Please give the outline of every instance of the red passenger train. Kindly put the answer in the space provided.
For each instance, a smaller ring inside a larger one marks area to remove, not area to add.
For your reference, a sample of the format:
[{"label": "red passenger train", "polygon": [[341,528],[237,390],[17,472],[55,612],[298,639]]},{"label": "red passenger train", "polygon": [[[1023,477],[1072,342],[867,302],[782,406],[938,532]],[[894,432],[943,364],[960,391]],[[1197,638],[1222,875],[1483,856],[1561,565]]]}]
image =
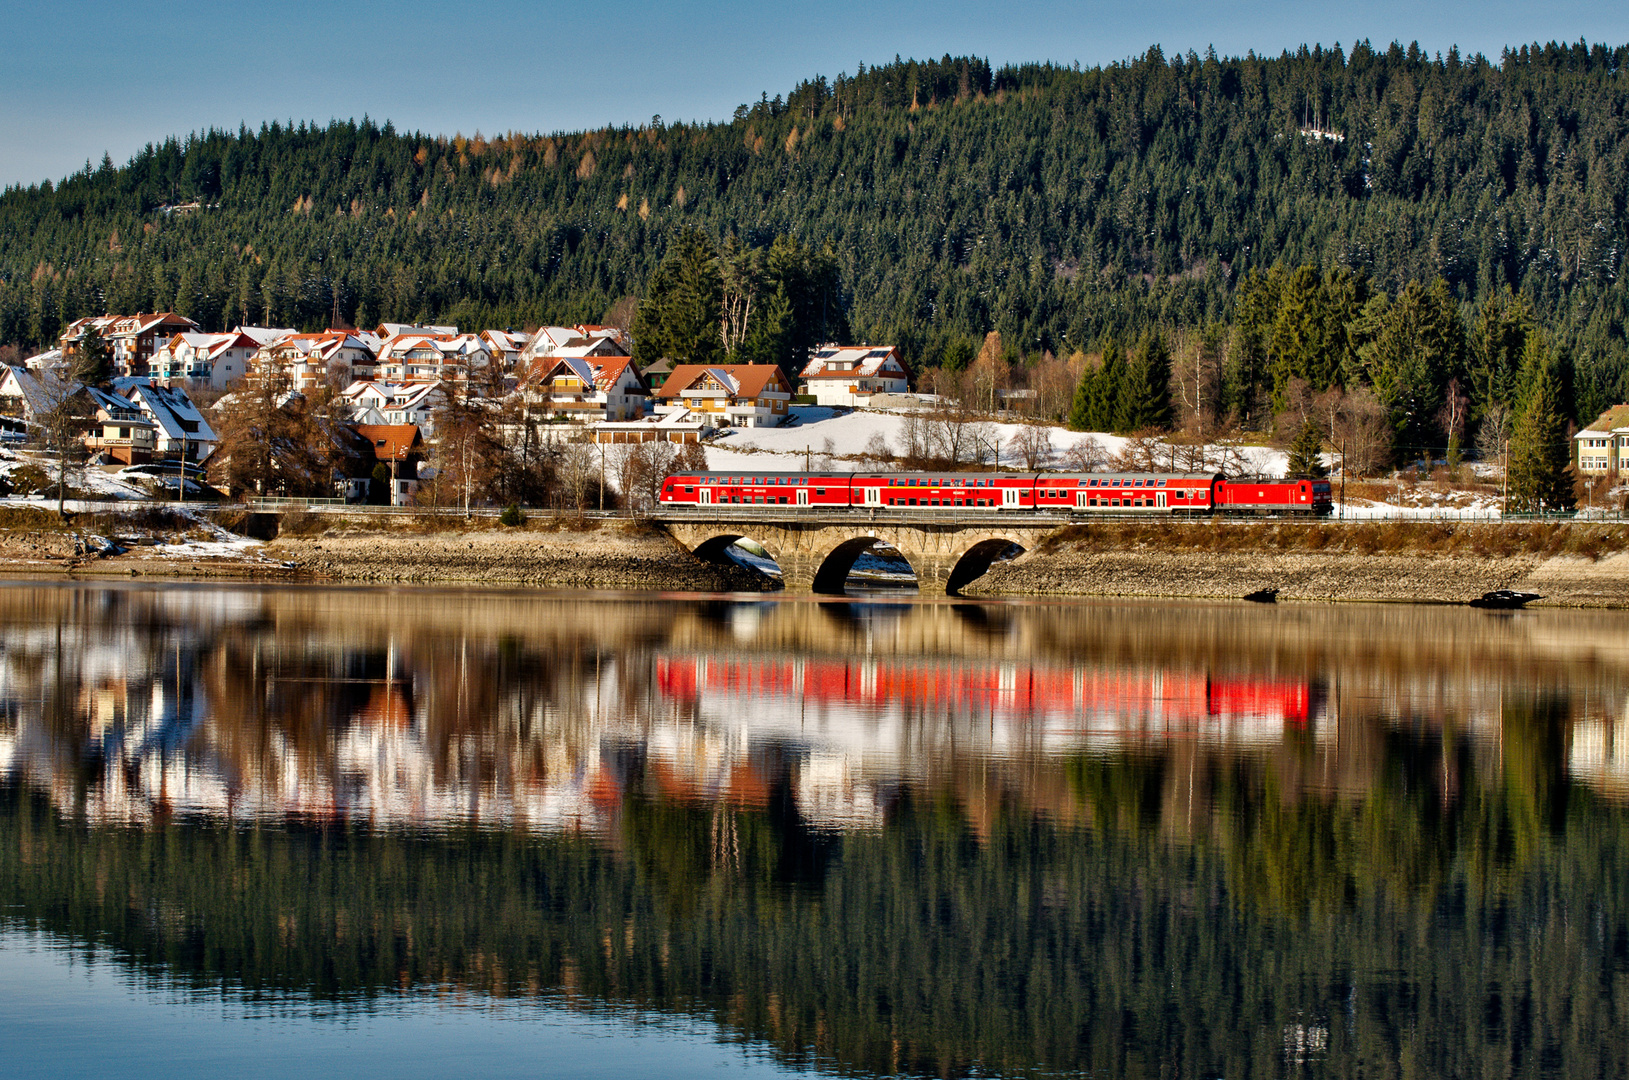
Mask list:
[{"label": "red passenger train", "polygon": [[1231,479],[1208,473],[974,473],[930,472],[785,473],[707,471],[666,476],[659,499],[663,506],[770,505],[816,509],[909,509],[928,513],[984,510],[997,513],[1056,511],[1080,515],[1329,514],[1333,509],[1331,485],[1327,480]]}]

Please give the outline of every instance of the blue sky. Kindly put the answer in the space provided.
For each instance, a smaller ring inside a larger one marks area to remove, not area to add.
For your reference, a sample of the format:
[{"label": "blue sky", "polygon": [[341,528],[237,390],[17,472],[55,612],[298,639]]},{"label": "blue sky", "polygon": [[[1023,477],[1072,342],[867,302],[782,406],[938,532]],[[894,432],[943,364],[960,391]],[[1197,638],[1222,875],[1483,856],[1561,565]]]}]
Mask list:
[{"label": "blue sky", "polygon": [[1629,42],[1629,4],[1586,0],[1316,4],[1289,2],[1047,0],[1006,4],[965,0],[847,0],[799,5],[731,0],[650,5],[617,0],[578,4],[525,0],[286,0],[280,4],[247,0],[0,0],[9,53],[0,70],[0,185],[58,179],[109,152],[121,164],[145,143],[194,130],[276,119],[389,118],[399,127],[438,133],[571,130],[650,119],[726,119],[737,104],[786,91],[803,78],[906,57],[977,54],[997,64],[1039,60],[1101,64],[1137,55],[1156,42],[1167,51],[1276,52],[1306,43],[1418,41],[1429,50],[1498,53],[1503,46],[1535,41]]}]

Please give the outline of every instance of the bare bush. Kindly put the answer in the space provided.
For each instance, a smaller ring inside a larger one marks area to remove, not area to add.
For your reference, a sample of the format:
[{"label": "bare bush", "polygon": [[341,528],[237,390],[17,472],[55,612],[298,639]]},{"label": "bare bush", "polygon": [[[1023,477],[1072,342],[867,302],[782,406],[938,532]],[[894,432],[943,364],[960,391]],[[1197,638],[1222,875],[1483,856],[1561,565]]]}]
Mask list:
[{"label": "bare bush", "polygon": [[1034,471],[1051,460],[1054,450],[1051,428],[1039,425],[1025,425],[1012,442],[1014,452],[1023,462],[1027,470]]},{"label": "bare bush", "polygon": [[882,468],[893,463],[894,454],[885,435],[878,431],[871,436],[866,445],[863,453],[866,460],[876,468]]},{"label": "bare bush", "polygon": [[1108,461],[1108,454],[1103,445],[1095,438],[1089,436],[1078,440],[1062,452],[1061,459],[1066,469],[1073,472],[1091,472],[1101,470]]}]

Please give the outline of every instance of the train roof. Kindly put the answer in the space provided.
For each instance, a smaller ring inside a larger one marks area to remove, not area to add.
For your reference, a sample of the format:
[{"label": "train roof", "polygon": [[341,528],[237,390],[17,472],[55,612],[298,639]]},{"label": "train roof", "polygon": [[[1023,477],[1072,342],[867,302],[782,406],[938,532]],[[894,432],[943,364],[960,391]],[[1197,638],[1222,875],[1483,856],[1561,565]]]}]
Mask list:
[{"label": "train roof", "polygon": [[940,477],[1023,480],[1126,479],[1188,479],[1209,481],[1220,478],[1223,474],[1212,472],[1169,472],[1147,471],[1080,472],[1026,471],[977,472],[953,469],[943,470],[889,471],[788,471],[732,468],[728,469],[709,468],[696,470],[673,470],[669,475],[682,476],[816,477],[838,479],[878,479],[909,478],[914,479]]}]

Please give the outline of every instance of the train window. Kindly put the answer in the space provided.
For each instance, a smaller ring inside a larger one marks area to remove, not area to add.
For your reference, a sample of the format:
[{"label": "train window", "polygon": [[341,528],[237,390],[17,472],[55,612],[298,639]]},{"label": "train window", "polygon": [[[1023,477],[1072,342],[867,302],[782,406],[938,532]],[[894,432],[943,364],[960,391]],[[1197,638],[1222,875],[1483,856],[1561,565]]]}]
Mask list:
[{"label": "train window", "polygon": [[915,498],[911,498],[909,501],[909,505],[914,506],[918,505],[918,500]]},{"label": "train window", "polygon": [[777,498],[779,504],[787,504],[788,500],[787,496],[781,496]]},{"label": "train window", "polygon": [[822,488],[817,488],[815,494],[818,496],[822,496],[826,494],[826,489]]},{"label": "train window", "polygon": [[1121,500],[1117,498],[1110,500],[1110,505],[1115,506],[1121,506]]},{"label": "train window", "polygon": [[1167,486],[1167,480],[1162,479],[1157,482],[1157,486],[1163,487]]},{"label": "train window", "polygon": [[684,488],[685,493],[693,493],[695,489],[690,485],[686,485]]},{"label": "train window", "polygon": [[1098,500],[1094,498],[1088,500],[1088,504],[1091,506],[1098,506]]},{"label": "train window", "polygon": [[955,506],[960,507],[964,505],[963,499],[955,499]]}]

